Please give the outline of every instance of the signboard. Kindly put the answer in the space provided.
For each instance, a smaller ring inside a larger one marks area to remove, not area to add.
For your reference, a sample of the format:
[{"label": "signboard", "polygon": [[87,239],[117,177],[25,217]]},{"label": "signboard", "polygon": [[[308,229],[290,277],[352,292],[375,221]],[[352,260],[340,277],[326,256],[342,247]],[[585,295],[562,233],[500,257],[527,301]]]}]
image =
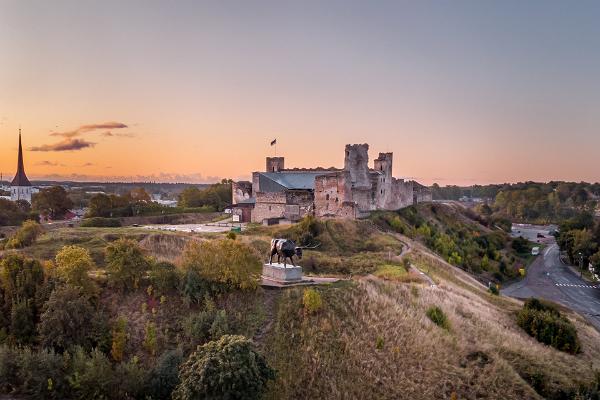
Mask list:
[{"label": "signboard", "polygon": [[232,217],[233,222],[240,222],[240,216],[235,214],[233,214]]}]

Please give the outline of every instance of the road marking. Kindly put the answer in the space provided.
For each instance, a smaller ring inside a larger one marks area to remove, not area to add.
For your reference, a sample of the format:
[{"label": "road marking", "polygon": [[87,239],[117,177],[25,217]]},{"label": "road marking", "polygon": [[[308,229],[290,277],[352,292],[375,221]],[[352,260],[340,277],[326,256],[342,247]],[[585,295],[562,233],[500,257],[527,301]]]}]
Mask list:
[{"label": "road marking", "polygon": [[559,283],[554,284],[557,286],[564,287],[574,287],[587,288],[600,289],[600,285],[596,285],[592,286],[583,284],[575,284]]}]

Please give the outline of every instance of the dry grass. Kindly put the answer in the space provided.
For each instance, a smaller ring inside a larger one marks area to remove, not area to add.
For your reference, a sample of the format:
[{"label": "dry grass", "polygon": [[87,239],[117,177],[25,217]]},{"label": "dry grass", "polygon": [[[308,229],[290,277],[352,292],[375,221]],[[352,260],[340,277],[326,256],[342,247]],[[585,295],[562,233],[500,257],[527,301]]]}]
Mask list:
[{"label": "dry grass", "polygon": [[[481,289],[457,277],[457,282],[444,280],[439,273],[440,287],[401,284],[376,278],[363,278],[350,285],[323,290],[323,310],[314,316],[304,316],[301,311],[301,291],[292,290],[283,295],[274,332],[268,347],[270,361],[279,371],[278,380],[272,385],[269,398],[321,398],[326,392],[328,398],[447,399],[454,393],[461,399],[490,398],[515,399],[542,399],[529,382],[542,379],[544,388],[536,388],[546,394],[556,393],[560,389],[570,389],[592,380],[592,368],[598,368],[600,334],[579,318],[574,318],[583,346],[583,353],[575,357],[539,343],[524,333],[516,324],[514,314],[519,302],[502,299],[495,301]],[[432,305],[438,305],[447,316],[452,328],[450,332],[440,328],[428,319],[425,311]]]}]

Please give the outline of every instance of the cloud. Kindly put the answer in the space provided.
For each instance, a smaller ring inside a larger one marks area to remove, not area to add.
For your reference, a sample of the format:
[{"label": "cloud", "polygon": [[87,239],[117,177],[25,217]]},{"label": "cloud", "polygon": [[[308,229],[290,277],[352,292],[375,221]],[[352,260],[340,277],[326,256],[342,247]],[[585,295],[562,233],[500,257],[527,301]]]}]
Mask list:
[{"label": "cloud", "polygon": [[94,164],[90,162],[86,162],[88,163],[84,163],[84,164],[80,166],[83,167],[87,167],[94,166]]},{"label": "cloud", "polygon": [[38,166],[58,166],[63,167],[66,165],[59,163],[46,160],[45,160],[37,163],[35,164]]},{"label": "cloud", "polygon": [[110,131],[106,131],[104,132],[103,132],[99,135],[106,137],[118,137],[131,138],[135,137],[135,134],[133,133],[114,133]]},{"label": "cloud", "polygon": [[70,131],[60,132],[53,132],[49,135],[54,136],[61,136],[67,138],[72,138],[80,135],[84,133],[91,132],[96,130],[107,129],[123,129],[129,127],[125,124],[120,122],[116,122],[108,122],[97,124],[93,124],[83,125],[74,130]]},{"label": "cloud", "polygon": [[60,142],[52,144],[47,144],[39,146],[30,147],[29,149],[30,151],[49,152],[74,151],[92,147],[96,144],[82,139],[76,139],[68,137],[66,139]]}]

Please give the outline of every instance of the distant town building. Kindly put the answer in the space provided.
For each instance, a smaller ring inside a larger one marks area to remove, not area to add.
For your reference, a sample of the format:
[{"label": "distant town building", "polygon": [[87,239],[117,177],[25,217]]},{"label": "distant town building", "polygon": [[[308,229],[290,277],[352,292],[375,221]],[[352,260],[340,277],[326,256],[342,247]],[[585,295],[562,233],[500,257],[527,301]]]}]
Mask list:
[{"label": "distant town building", "polygon": [[251,181],[233,182],[232,187],[232,210],[234,221],[270,223],[297,221],[307,215],[335,218],[359,218],[367,216],[373,210],[395,210],[417,203],[431,201],[432,197],[430,189],[413,181],[392,177],[392,167],[393,153],[380,153],[371,169],[368,165],[368,144],[346,145],[344,168],[304,168],[286,169],[284,157],[266,157],[266,172],[253,172]]},{"label": "distant town building", "polygon": [[25,173],[21,140],[21,133],[19,129],[18,159],[17,173],[11,183],[10,194],[11,192],[11,200],[14,201],[20,200],[24,200],[31,203],[32,197],[33,192],[34,194],[34,189],[31,184]]}]

